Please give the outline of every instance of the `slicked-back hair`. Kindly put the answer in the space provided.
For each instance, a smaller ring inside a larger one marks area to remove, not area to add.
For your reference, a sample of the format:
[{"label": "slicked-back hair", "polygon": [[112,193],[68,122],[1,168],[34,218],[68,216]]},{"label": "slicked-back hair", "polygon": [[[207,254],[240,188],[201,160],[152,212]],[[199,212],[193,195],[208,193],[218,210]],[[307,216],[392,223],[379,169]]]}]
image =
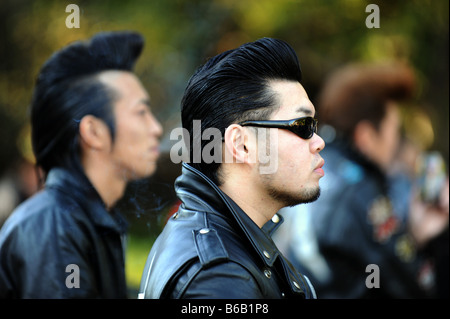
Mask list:
[{"label": "slicked-back hair", "polygon": [[43,65],[38,75],[32,99],[31,107],[32,146],[36,160],[36,164],[42,168],[45,174],[53,167],[61,167],[82,172],[79,143],[79,124],[82,118],[87,115],[92,115],[104,121],[108,127],[114,140],[115,124],[112,105],[115,97],[113,89],[100,82],[98,76],[101,72],[111,70],[132,71],[133,67],[143,48],[144,40],[140,34],[128,31],[102,32],[95,35],[88,41],[78,41],[72,43],[53,54]]},{"label": "slicked-back hair", "polygon": [[[300,82],[302,77],[299,61],[293,48],[287,43],[279,39],[263,38],[256,41],[244,44],[238,48],[224,52],[210,59],[202,66],[198,68],[187,84],[181,104],[182,125],[189,133],[189,147],[190,165],[196,168],[202,172],[218,185],[222,182],[218,172],[221,163],[205,163],[202,157],[200,163],[195,163],[193,159],[194,155],[193,140],[201,140],[201,149],[211,141],[201,139],[202,135],[207,128],[214,128],[219,129],[223,137],[226,129],[229,125],[245,120],[257,120],[268,119],[273,112],[278,108],[276,94],[270,89],[270,80],[283,80]],[[201,120],[200,137],[193,129],[193,120]]]}]

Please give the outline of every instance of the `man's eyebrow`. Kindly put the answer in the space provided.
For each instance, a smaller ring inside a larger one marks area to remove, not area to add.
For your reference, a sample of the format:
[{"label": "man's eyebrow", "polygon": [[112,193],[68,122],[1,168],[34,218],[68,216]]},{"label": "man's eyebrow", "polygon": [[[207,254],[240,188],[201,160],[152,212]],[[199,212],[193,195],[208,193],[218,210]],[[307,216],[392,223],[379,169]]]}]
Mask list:
[{"label": "man's eyebrow", "polygon": [[301,106],[295,111],[298,113],[303,113],[307,116],[312,116],[314,115],[311,109],[303,106]]},{"label": "man's eyebrow", "polygon": [[140,100],[139,100],[137,104],[143,104],[150,108],[151,108],[151,106],[150,99],[145,98]]}]

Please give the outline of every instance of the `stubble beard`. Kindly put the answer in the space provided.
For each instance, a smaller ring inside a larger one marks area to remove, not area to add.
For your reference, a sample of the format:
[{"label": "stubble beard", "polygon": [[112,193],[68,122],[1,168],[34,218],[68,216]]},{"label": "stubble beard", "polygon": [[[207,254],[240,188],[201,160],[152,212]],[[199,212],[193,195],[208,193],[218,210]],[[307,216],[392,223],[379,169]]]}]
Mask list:
[{"label": "stubble beard", "polygon": [[304,189],[303,191],[296,193],[289,192],[273,187],[269,186],[267,190],[270,197],[274,200],[281,203],[285,207],[290,207],[302,204],[310,203],[316,201],[320,196],[320,191],[321,193],[320,187]]}]

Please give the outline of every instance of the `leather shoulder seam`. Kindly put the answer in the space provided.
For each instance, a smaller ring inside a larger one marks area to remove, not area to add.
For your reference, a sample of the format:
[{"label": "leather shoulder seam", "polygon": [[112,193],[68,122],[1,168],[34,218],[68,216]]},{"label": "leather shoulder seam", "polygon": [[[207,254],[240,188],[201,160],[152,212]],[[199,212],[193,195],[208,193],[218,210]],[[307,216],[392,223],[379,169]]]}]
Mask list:
[{"label": "leather shoulder seam", "polygon": [[205,228],[198,230],[193,230],[194,241],[201,265],[206,268],[221,261],[228,260],[229,256],[216,230],[211,228]]}]

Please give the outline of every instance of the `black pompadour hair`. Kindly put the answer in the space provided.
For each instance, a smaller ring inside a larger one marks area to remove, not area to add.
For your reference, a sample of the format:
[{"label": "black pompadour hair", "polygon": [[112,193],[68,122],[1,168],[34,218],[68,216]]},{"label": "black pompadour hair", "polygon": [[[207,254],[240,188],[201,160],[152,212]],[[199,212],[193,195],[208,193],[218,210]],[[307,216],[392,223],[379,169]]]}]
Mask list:
[{"label": "black pompadour hair", "polygon": [[128,31],[117,31],[115,32],[102,32],[95,35],[89,40],[73,42],[55,53],[44,63],[38,75],[33,94],[31,105],[32,148],[36,159],[36,165],[41,167],[46,175],[51,168],[58,166],[82,171],[79,144],[79,123],[84,116],[90,114],[103,120],[110,130],[111,135],[114,140],[115,126],[112,104],[114,100],[114,91],[99,81],[98,76],[103,71],[114,70],[131,71],[144,46],[144,39],[139,33]]},{"label": "black pompadour hair", "polygon": [[181,104],[182,124],[189,134],[189,159],[190,165],[199,170],[217,184],[221,185],[221,179],[218,173],[220,162],[205,163],[202,158],[200,163],[194,163],[193,158],[193,140],[201,140],[201,149],[211,141],[203,140],[193,132],[193,120],[201,120],[201,134],[208,128],[218,128],[223,136],[226,129],[229,125],[245,120],[256,120],[267,119],[278,107],[275,93],[270,89],[270,80],[284,80],[301,82],[302,74],[298,58],[294,50],[289,44],[282,40],[270,38],[262,38],[256,41],[247,43],[235,49],[226,51],[211,58],[202,66],[198,68],[187,84]]}]

